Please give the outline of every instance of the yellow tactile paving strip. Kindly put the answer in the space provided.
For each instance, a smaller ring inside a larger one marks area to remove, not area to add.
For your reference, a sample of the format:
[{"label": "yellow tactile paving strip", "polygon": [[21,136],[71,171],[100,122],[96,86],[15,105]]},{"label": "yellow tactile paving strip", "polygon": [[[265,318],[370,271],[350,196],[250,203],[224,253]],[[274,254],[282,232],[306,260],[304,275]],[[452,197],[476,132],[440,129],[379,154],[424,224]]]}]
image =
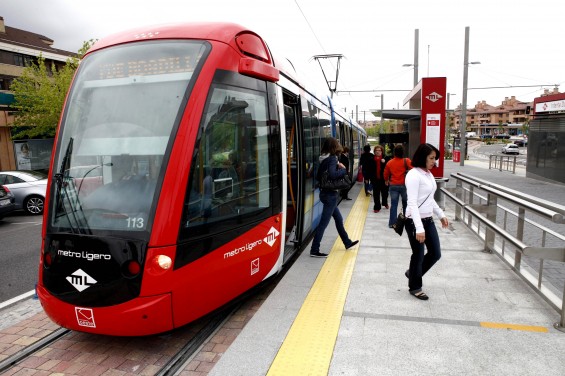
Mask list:
[{"label": "yellow tactile paving strip", "polygon": [[537,326],[533,326],[513,324],[500,323],[486,322],[481,322],[480,325],[481,327],[497,329],[504,329],[524,331],[540,332],[547,333],[548,331],[547,327]]},{"label": "yellow tactile paving strip", "polygon": [[[294,375],[327,375],[343,312],[344,306],[356,259],[359,244],[346,252],[340,238],[338,237],[315,282],[298,314],[269,370],[268,375],[279,375],[283,376]],[[367,197],[362,189],[345,222],[345,226],[351,239],[355,240],[361,238],[371,197]]]}]

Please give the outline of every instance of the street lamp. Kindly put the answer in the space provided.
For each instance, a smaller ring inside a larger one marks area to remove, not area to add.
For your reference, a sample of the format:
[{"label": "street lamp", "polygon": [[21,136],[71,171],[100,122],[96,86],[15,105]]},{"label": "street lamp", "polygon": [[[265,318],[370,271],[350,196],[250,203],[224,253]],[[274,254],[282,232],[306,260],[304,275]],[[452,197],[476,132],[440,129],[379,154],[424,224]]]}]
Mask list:
[{"label": "street lamp", "polygon": [[418,82],[418,65],[416,64],[403,64],[402,67],[414,67],[414,77],[413,84],[414,88],[417,84]]},{"label": "street lamp", "polygon": [[383,127],[383,118],[384,100],[384,94],[380,94],[382,95],[377,95],[374,97],[380,97],[381,99],[381,105],[380,110],[381,108],[380,119],[379,136],[380,139],[380,134],[382,133]]},{"label": "street lamp", "polygon": [[[449,137],[451,129],[451,125],[452,125],[451,121],[448,122],[446,119],[445,133],[445,137],[444,144],[446,150],[449,143]],[[446,108],[446,118],[450,120],[451,120],[452,119],[450,115],[451,110],[450,109],[450,96],[453,95],[457,95],[454,93],[447,93]]]},{"label": "street lamp", "polygon": [[481,64],[477,61],[473,62],[468,62],[469,46],[469,39],[470,27],[467,26],[465,29],[465,37],[464,60],[463,85],[463,93],[461,113],[460,134],[460,150],[461,154],[460,159],[460,166],[464,166],[465,155],[466,153],[465,141],[466,118],[467,96],[468,74],[468,66],[471,64]]}]

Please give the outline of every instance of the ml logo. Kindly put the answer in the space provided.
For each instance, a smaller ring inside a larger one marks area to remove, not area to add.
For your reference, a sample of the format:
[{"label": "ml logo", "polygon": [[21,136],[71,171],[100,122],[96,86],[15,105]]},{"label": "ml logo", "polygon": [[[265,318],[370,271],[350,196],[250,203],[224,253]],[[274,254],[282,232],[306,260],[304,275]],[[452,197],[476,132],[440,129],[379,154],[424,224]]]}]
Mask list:
[{"label": "ml logo", "polygon": [[268,245],[272,247],[280,233],[273,227],[272,226],[267,235],[268,236],[264,238],[264,240]]},{"label": "ml logo", "polygon": [[80,269],[79,269],[66,278],[68,282],[80,292],[97,283],[97,281],[86,273]]},{"label": "ml logo", "polygon": [[429,100],[433,102],[435,102],[444,97],[434,91],[427,96],[425,97]]}]

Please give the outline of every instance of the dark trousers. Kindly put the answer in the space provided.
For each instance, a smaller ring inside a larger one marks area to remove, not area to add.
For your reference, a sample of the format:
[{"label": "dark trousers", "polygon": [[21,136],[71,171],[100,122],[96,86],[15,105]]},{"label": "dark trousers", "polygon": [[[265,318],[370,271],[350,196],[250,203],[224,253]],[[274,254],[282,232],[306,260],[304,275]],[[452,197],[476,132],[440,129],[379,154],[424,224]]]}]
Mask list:
[{"label": "dark trousers", "polygon": [[410,260],[409,273],[409,289],[412,294],[421,291],[423,283],[422,278],[441,257],[440,243],[438,234],[432,217],[422,218],[425,232],[425,243],[420,243],[415,236],[415,227],[412,219],[407,219],[405,228],[407,233],[412,251],[412,255]]},{"label": "dark trousers", "polygon": [[381,207],[388,205],[388,187],[383,179],[371,179],[373,186],[374,210],[381,210]]},{"label": "dark trousers", "polygon": [[346,248],[351,245],[352,241],[349,237],[345,229],[342,216],[338,207],[338,191],[332,191],[320,190],[320,200],[323,204],[323,207],[320,222],[317,228],[311,247],[310,253],[315,253],[320,251],[320,246],[323,235],[332,217],[333,217],[338,233],[342,241]]}]

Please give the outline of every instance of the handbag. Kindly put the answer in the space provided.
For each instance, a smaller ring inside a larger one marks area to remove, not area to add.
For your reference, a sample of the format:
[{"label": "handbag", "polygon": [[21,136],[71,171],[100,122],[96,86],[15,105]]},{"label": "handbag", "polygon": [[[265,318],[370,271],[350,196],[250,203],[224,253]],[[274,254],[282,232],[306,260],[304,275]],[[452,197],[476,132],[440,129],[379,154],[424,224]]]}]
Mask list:
[{"label": "handbag", "polygon": [[338,179],[330,179],[329,174],[328,168],[327,168],[321,172],[319,176],[319,188],[327,190],[337,190],[350,189],[352,185],[352,180],[348,173],[347,173],[342,177]]},{"label": "handbag", "polygon": [[402,212],[400,213],[399,213],[395,223],[392,226],[393,230],[399,235],[402,236],[404,230],[406,219],[406,218]]},{"label": "handbag", "polygon": [[[405,226],[407,218],[405,216],[402,212],[400,213],[399,213],[395,223],[392,226],[393,230],[400,236],[402,236]],[[422,206],[425,201],[427,200],[430,195],[428,195],[424,201],[418,206],[418,208]]]},{"label": "handbag", "polygon": [[348,189],[351,187],[352,183],[350,176],[346,173],[343,177],[333,180],[329,178],[329,173],[326,169],[326,171],[322,172],[319,186],[321,190],[322,189],[331,190],[337,190]]}]

